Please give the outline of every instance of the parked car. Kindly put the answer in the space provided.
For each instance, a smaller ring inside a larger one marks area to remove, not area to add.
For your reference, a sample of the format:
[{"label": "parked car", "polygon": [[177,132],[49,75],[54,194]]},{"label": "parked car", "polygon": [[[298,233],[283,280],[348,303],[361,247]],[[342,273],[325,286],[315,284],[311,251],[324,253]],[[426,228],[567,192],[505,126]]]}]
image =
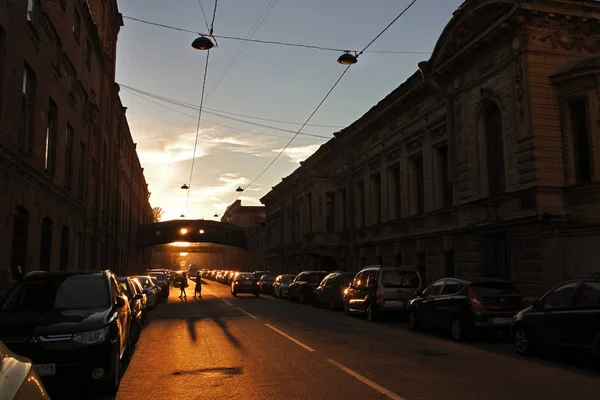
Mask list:
[{"label": "parked car", "polygon": [[388,313],[405,314],[410,300],[422,287],[423,281],[417,268],[407,267],[392,267],[370,266],[358,272],[344,294],[344,309],[346,314],[359,313],[364,314],[367,320],[374,321],[383,314]]},{"label": "parked car", "polygon": [[277,276],[273,284],[273,296],[281,298],[288,298],[288,293],[289,285],[295,277],[295,275],[284,274]]},{"label": "parked car", "polygon": [[476,330],[508,330],[515,314],[525,306],[524,297],[518,293],[514,282],[510,281],[493,279],[471,280],[452,278],[444,278],[435,282],[421,293],[417,293],[416,297],[409,303],[409,327],[414,330],[423,327],[441,328],[449,331],[453,339],[457,341],[463,340]]},{"label": "parked car", "polygon": [[129,303],[114,275],[109,271],[54,271],[29,273],[19,278],[0,306],[0,337],[4,338],[4,343],[12,352],[31,359],[42,379],[49,380],[66,377],[69,381],[80,380],[102,384],[113,393],[117,391],[121,376],[121,361],[130,359],[132,352],[132,342],[130,332],[131,313]]},{"label": "parked car", "polygon": [[141,332],[144,321],[143,319],[144,315],[144,295],[143,293],[134,282],[132,278],[126,277],[118,277],[117,279],[123,292],[128,297],[131,313],[131,334],[133,343],[137,343],[141,335]]},{"label": "parked car", "polygon": [[231,285],[231,293],[234,297],[241,293],[249,293],[253,294],[257,297],[261,296],[260,295],[260,291],[259,280],[257,279],[255,274],[247,272],[242,272],[237,274]]},{"label": "parked car", "polygon": [[142,294],[141,304],[142,306],[142,321],[145,325],[147,319],[148,301],[147,296],[144,292],[144,290],[142,286],[138,280],[133,277],[130,277],[132,285],[135,286],[138,293]]},{"label": "parked car", "polygon": [[324,278],[315,290],[315,295],[314,304],[316,307],[325,304],[332,310],[336,310],[343,307],[344,296],[344,292],[354,278],[355,274],[347,272],[333,272]]},{"label": "parked car", "polygon": [[300,304],[310,303],[314,301],[314,292],[316,288],[326,275],[329,273],[325,271],[304,271],[299,273],[290,284],[288,290],[288,300],[293,301],[298,299]]},{"label": "parked car", "polygon": [[259,279],[264,275],[269,274],[273,274],[269,271],[256,271],[252,272],[254,273],[257,279]]},{"label": "parked car", "polygon": [[0,341],[0,364],[2,367],[0,371],[0,392],[2,400],[51,400],[36,372],[31,360],[13,353]]},{"label": "parked car", "polygon": [[156,278],[160,287],[160,298],[165,302],[167,301],[169,296],[170,290],[170,286],[166,275],[162,272],[148,272],[147,275],[151,277]]},{"label": "parked car", "polygon": [[271,274],[266,274],[260,277],[260,289],[262,294],[272,294],[273,292],[273,285],[275,278],[275,276]]},{"label": "parked car", "polygon": [[516,351],[522,355],[529,355],[539,348],[555,349],[560,348],[597,355],[600,359],[600,279],[589,279],[568,281],[556,286],[539,299],[534,301],[531,306],[524,309],[515,315],[511,330]]},{"label": "parked car", "polygon": [[157,291],[153,282],[150,277],[146,276],[135,276],[134,279],[142,286],[143,292],[147,298],[147,308],[150,310],[154,309],[158,304]]}]

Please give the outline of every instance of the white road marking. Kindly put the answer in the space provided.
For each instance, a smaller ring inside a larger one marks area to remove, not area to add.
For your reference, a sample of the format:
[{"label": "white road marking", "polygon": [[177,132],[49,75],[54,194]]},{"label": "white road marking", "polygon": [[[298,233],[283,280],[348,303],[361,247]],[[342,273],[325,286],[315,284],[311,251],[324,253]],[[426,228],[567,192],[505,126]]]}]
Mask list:
[{"label": "white road marking", "polygon": [[377,391],[385,395],[393,400],[406,400],[405,398],[396,394],[392,392],[380,385],[374,382],[352,370],[346,367],[332,359],[328,359],[327,361],[339,368],[343,371]]},{"label": "white road marking", "polygon": [[259,318],[246,311],[241,308],[238,307],[237,309],[241,311],[254,319],[258,319]]},{"label": "white road marking", "polygon": [[222,298],[220,298],[222,301],[231,306],[235,306],[233,304],[226,300]]},{"label": "white road marking", "polygon": [[264,324],[268,327],[283,336],[300,346],[305,349],[311,352],[315,352],[316,351],[312,348],[306,345],[293,337],[278,329],[269,324]]}]

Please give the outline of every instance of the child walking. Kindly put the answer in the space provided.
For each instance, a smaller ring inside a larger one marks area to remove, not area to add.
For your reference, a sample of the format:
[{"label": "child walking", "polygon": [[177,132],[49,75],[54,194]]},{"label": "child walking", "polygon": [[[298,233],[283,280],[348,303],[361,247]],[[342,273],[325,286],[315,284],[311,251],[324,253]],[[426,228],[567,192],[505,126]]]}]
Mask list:
[{"label": "child walking", "polygon": [[196,282],[195,287],[194,298],[197,298],[202,299],[201,291],[202,289],[202,283],[200,271],[197,271],[196,274]]},{"label": "child walking", "polygon": [[188,286],[186,273],[185,272],[181,275],[183,276],[183,280],[181,283],[180,290],[180,294],[179,298],[187,298],[186,292],[185,290],[187,286]]}]

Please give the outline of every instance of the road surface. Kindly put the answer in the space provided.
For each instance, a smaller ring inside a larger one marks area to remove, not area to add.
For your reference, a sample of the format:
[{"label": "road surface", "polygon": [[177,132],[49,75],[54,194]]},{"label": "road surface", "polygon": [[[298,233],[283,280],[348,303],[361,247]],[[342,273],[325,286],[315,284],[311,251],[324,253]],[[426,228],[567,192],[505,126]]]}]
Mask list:
[{"label": "road surface", "polygon": [[[360,318],[348,317],[341,312],[334,312],[264,296],[257,298],[251,295],[231,296],[229,287],[207,280],[203,292],[203,300],[196,300],[188,294],[187,302],[178,298],[179,289],[172,290],[169,302],[158,307],[144,331],[131,362],[125,371],[116,400],[183,399],[319,399],[470,400],[595,399],[600,391],[600,374],[592,370],[537,358],[526,359],[514,355],[509,343],[484,338],[477,342],[464,344],[455,343],[440,334],[409,332],[401,322],[370,323]],[[193,293],[193,283],[187,291]]]}]

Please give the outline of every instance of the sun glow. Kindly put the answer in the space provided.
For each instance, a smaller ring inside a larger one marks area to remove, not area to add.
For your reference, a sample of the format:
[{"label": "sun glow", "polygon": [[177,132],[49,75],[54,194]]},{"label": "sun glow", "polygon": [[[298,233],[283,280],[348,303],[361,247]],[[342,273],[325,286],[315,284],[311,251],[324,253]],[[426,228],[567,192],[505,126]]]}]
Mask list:
[{"label": "sun glow", "polygon": [[188,247],[190,246],[190,242],[174,242],[169,244],[171,245],[169,246],[180,247]]}]

